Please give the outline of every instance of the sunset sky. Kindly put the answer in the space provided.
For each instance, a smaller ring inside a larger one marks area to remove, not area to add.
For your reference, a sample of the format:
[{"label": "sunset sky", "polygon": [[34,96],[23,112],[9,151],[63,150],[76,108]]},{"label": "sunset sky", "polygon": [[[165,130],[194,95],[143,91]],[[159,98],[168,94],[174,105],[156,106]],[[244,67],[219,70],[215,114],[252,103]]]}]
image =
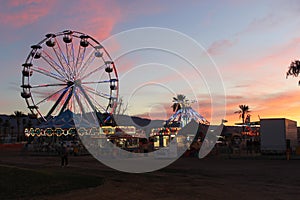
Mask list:
[{"label": "sunset sky", "polygon": [[[0,8],[0,28],[1,34],[0,45],[1,57],[0,113],[10,114],[17,110],[28,112],[24,101],[20,96],[21,74],[22,66],[30,50],[30,46],[42,40],[47,33],[63,31],[67,29],[76,30],[89,34],[101,42],[106,40],[111,36],[130,29],[148,27],[157,27],[175,30],[189,37],[202,45],[217,67],[221,75],[226,95],[226,117],[229,125],[241,121],[235,112],[240,104],[248,104],[251,111],[251,120],[258,120],[258,114],[261,118],[278,117],[283,117],[295,120],[300,124],[300,89],[297,78],[286,79],[285,75],[290,62],[295,59],[300,59],[300,4],[297,0],[275,1],[240,1],[236,0],[214,1],[117,1],[113,0],[101,1],[84,1],[30,0],[26,1],[16,0],[8,1],[2,0]],[[184,80],[189,79],[195,88],[197,84],[194,75],[182,61],[163,62],[169,55],[162,56],[161,53],[144,50],[123,57],[116,62],[120,78],[120,96],[129,101],[128,113],[143,116],[149,116],[154,118],[159,115],[159,110],[165,109],[163,116],[168,117],[171,113],[172,93],[162,89],[161,93],[153,95],[153,86],[162,85],[176,93],[186,94],[189,99],[197,101],[194,106],[201,114],[210,119],[210,105],[207,90],[199,91],[193,96]],[[112,55],[126,44],[121,42],[106,48]],[[145,89],[146,85],[154,80],[155,84]],[[128,97],[140,91],[140,96]],[[198,80],[200,88],[203,84],[203,80]],[[186,50],[186,54],[194,54]],[[144,87],[144,91],[138,89]],[[209,91],[217,93],[220,91]]]}]

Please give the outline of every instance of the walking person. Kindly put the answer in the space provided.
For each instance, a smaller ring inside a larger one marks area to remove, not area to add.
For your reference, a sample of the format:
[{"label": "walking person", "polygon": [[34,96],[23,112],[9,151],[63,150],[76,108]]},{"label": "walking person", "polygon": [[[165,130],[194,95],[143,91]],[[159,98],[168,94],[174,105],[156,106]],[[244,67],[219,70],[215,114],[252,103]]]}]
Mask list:
[{"label": "walking person", "polygon": [[68,150],[67,146],[62,143],[61,146],[61,153],[60,151],[61,159],[61,167],[68,166]]}]

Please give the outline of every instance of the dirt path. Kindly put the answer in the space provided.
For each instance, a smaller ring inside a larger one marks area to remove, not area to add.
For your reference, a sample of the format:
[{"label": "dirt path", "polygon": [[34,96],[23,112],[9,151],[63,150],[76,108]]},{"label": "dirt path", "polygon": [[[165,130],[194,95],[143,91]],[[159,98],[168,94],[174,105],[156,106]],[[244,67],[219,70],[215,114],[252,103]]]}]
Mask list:
[{"label": "dirt path", "polygon": [[279,199],[300,199],[300,160],[242,160],[206,159],[200,160],[196,158],[182,158],[166,168],[155,172],[143,174],[131,174],[119,172],[109,168],[103,165],[90,156],[74,157],[70,157],[70,167],[66,168],[59,168],[59,157],[31,156],[16,152],[0,152],[0,164],[27,168],[38,169],[64,170],[68,173],[86,174],[103,177],[104,179],[104,184],[97,187],[72,191],[64,194],[39,197],[34,197],[31,199],[45,199],[54,200],[65,199],[78,200],[85,199],[89,200],[104,199],[173,199],[261,199],[268,200]]}]

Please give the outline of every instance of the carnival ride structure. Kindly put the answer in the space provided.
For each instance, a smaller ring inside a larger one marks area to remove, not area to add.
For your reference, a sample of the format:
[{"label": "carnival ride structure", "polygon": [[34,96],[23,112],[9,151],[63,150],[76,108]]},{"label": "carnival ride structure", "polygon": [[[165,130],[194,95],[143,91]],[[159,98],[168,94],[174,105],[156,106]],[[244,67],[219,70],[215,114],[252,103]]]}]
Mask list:
[{"label": "carnival ride structure", "polygon": [[31,46],[31,50],[23,66],[22,75],[21,96],[24,98],[32,116],[38,118],[41,122],[46,122],[68,110],[72,111],[77,116],[83,117],[90,113],[95,113],[92,115],[102,126],[107,120],[111,119],[111,115],[117,105],[118,93],[118,76],[115,64],[106,50],[99,42],[89,35],[77,31],[67,30],[62,32],[46,34],[45,38],[36,44]]},{"label": "carnival ride structure", "polygon": [[[187,99],[183,98],[183,99],[178,98],[177,100],[175,97],[173,102],[177,103],[179,108],[178,110],[174,110],[176,111],[165,123],[165,127],[177,127],[182,128],[184,127],[193,120],[201,124],[209,125],[209,121],[207,120],[200,114],[191,107],[191,102]],[[194,102],[193,100],[192,104]]]}]

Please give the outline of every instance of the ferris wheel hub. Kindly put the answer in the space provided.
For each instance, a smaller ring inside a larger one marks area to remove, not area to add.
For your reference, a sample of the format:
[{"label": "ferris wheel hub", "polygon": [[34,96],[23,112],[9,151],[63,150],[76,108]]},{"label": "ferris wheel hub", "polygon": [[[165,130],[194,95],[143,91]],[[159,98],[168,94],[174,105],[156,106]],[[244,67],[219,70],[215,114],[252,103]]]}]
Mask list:
[{"label": "ferris wheel hub", "polygon": [[74,81],[74,85],[81,85],[81,80],[79,79]]},{"label": "ferris wheel hub", "polygon": [[72,81],[68,81],[67,84],[68,88],[69,87],[74,85],[74,82]]}]

